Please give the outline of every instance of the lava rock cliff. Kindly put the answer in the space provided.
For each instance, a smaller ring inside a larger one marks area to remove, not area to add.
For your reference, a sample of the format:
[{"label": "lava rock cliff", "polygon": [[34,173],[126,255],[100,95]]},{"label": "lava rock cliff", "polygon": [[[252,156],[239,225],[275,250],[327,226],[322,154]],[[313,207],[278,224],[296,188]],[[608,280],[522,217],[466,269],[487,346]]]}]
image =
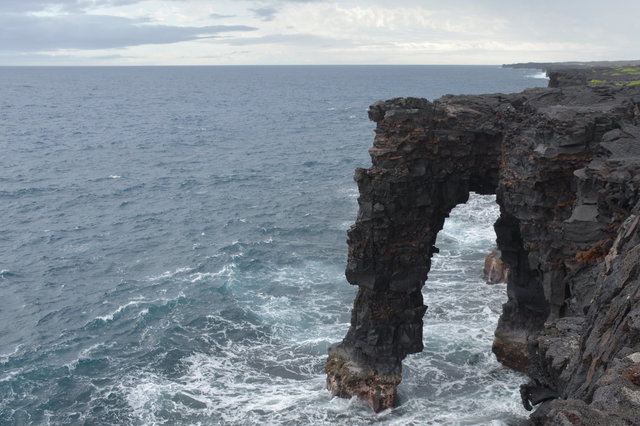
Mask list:
[{"label": "lava rock cliff", "polygon": [[494,338],[493,351],[503,364],[527,373],[531,381],[520,389],[525,407],[538,406],[530,420],[537,424],[640,424],[640,86],[633,84],[591,84],[582,70],[574,77],[569,70],[552,76],[550,88],[532,89],[516,94],[446,96],[433,102],[415,98],[399,98],[371,105],[368,116],[377,124],[370,169],[356,169],[355,178],[360,191],[358,217],[348,233],[347,281],[358,287],[349,329],[343,341],[331,346],[326,367],[328,389],[342,397],[360,396],[377,411],[397,405],[396,390],[402,378],[402,359],[423,349],[422,323],[426,310],[421,291],[429,271],[436,238],[452,208],[467,201],[470,192],[496,194],[501,214],[494,227],[502,259],[509,267],[508,296]]}]

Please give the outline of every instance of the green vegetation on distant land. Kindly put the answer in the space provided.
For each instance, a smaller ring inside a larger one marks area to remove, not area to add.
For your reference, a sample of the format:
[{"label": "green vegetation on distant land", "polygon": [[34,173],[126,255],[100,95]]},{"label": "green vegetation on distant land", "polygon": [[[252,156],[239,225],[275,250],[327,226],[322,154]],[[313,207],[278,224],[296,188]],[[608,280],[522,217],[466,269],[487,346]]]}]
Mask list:
[{"label": "green vegetation on distant land", "polygon": [[620,71],[629,74],[636,75],[640,75],[640,67],[634,67],[632,68],[621,68]]},{"label": "green vegetation on distant land", "polygon": [[589,83],[595,84],[599,84],[612,83],[616,86],[639,86],[640,84],[640,80],[636,80],[629,82],[610,82],[605,80],[601,80],[593,79],[589,81],[591,82]]}]

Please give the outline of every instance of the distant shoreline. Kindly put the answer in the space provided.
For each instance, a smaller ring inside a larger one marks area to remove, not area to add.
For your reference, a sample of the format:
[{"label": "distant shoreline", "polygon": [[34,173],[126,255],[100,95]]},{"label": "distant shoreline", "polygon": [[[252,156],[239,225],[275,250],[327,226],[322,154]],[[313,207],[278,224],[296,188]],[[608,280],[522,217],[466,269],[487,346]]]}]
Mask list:
[{"label": "distant shoreline", "polygon": [[534,69],[541,69],[545,71],[551,71],[567,69],[582,69],[606,67],[625,66],[636,66],[640,65],[640,60],[622,60],[618,61],[598,61],[576,62],[578,61],[570,62],[529,62],[525,63],[503,64],[502,66],[506,68],[512,68],[517,69],[521,68]]}]

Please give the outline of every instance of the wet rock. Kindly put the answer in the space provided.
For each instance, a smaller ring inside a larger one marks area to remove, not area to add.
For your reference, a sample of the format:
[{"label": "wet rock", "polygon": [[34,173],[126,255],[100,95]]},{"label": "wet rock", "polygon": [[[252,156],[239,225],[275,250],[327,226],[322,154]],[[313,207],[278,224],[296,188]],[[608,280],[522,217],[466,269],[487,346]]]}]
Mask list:
[{"label": "wet rock", "polygon": [[527,330],[522,328],[517,328],[513,330],[504,330],[504,328],[496,331],[492,346],[492,351],[499,362],[508,367],[517,371],[525,373],[529,364],[527,338],[528,334]]},{"label": "wet rock", "polygon": [[369,369],[366,363],[359,362],[358,358],[336,344],[330,351],[330,355],[325,367],[327,375],[327,388],[335,395],[339,397],[348,398],[355,396],[368,403],[376,413],[396,406],[397,400],[397,387],[402,379],[401,374],[380,374]]},{"label": "wet rock", "polygon": [[500,252],[496,247],[485,259],[483,270],[483,280],[489,284],[506,283],[508,280],[509,269],[507,264],[502,261]]}]

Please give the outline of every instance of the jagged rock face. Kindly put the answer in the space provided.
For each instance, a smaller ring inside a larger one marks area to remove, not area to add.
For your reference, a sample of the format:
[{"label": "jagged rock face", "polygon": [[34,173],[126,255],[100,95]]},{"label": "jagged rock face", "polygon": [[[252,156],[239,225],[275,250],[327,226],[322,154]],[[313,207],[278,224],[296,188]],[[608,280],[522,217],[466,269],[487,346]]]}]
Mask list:
[{"label": "jagged rock face", "polygon": [[544,89],[525,92],[526,99],[508,124],[502,147],[501,175],[497,194],[498,202],[501,206],[501,216],[495,226],[498,246],[512,271],[508,287],[509,300],[505,306],[496,331],[493,350],[500,362],[524,372],[528,363],[527,338],[542,328],[545,321],[563,316],[567,307],[566,300],[586,291],[582,282],[571,289],[567,277],[590,257],[586,253],[597,242],[603,244],[612,239],[616,224],[609,220],[598,222],[589,212],[591,207],[580,205],[577,199],[575,171],[585,167],[597,153],[602,136],[610,130],[617,128],[620,120],[631,117],[625,96],[615,97],[616,89],[609,87],[575,87],[571,89]]},{"label": "jagged rock face", "polygon": [[585,241],[576,254],[576,260],[566,281],[571,296],[566,299],[565,317],[546,323],[544,332],[530,339],[530,383],[522,388],[525,405],[532,400],[531,395],[541,391],[553,393],[558,399],[544,403],[532,417],[536,424],[566,424],[566,418],[576,424],[609,424],[632,425],[640,424],[640,237],[639,229],[640,211],[640,114],[636,108],[631,119],[603,135],[597,156],[584,168],[576,171],[577,197],[572,217],[578,217],[586,223],[582,231],[591,235],[591,246]]},{"label": "jagged rock face", "polygon": [[[522,391],[524,398],[535,403],[557,397],[575,397],[588,402],[596,392],[584,390],[587,376],[592,381],[608,370],[606,365],[613,352],[584,352],[584,342],[599,342],[603,338],[588,326],[598,321],[607,282],[620,280],[616,267],[631,238],[614,243],[637,200],[637,183],[634,164],[619,165],[621,156],[639,143],[637,130],[639,92],[633,88],[584,87],[535,89],[512,95],[448,96],[432,102],[423,99],[400,98],[372,105],[368,115],[377,125],[370,169],[357,169],[355,178],[360,191],[358,219],[348,233],[349,254],[346,276],[350,283],[359,287],[352,314],[351,326],[343,341],[331,347],[327,365],[328,387],[339,396],[359,395],[377,411],[395,405],[395,388],[400,383],[402,358],[422,350],[422,319],[426,310],[421,291],[429,271],[436,237],[453,206],[467,201],[470,192],[495,193],[502,212],[495,228],[502,259],[509,267],[508,297],[495,336],[494,351],[501,362],[519,370],[531,369],[532,384]],[[635,378],[640,371],[624,364],[619,373]],[[608,276],[601,270],[609,253]],[[629,268],[627,275],[637,277],[637,269]],[[577,361],[578,354],[591,361]],[[610,317],[603,324],[616,323]]]},{"label": "jagged rock face", "polygon": [[531,341],[532,366],[530,370],[531,382],[523,387],[523,398],[526,404],[536,392],[546,392],[556,398],[543,403],[532,417],[534,424],[560,425],[569,424],[634,425],[640,424],[640,286],[638,270],[640,263],[640,235],[638,231],[640,204],[636,204],[633,212],[621,226],[605,261],[585,268],[585,272],[593,277],[595,286],[592,299],[585,316],[569,316],[547,324],[545,332]]},{"label": "jagged rock face", "polygon": [[562,87],[577,86],[582,86],[587,84],[587,70],[556,70],[548,72],[547,74],[550,80],[549,83],[549,87],[556,88]]}]

